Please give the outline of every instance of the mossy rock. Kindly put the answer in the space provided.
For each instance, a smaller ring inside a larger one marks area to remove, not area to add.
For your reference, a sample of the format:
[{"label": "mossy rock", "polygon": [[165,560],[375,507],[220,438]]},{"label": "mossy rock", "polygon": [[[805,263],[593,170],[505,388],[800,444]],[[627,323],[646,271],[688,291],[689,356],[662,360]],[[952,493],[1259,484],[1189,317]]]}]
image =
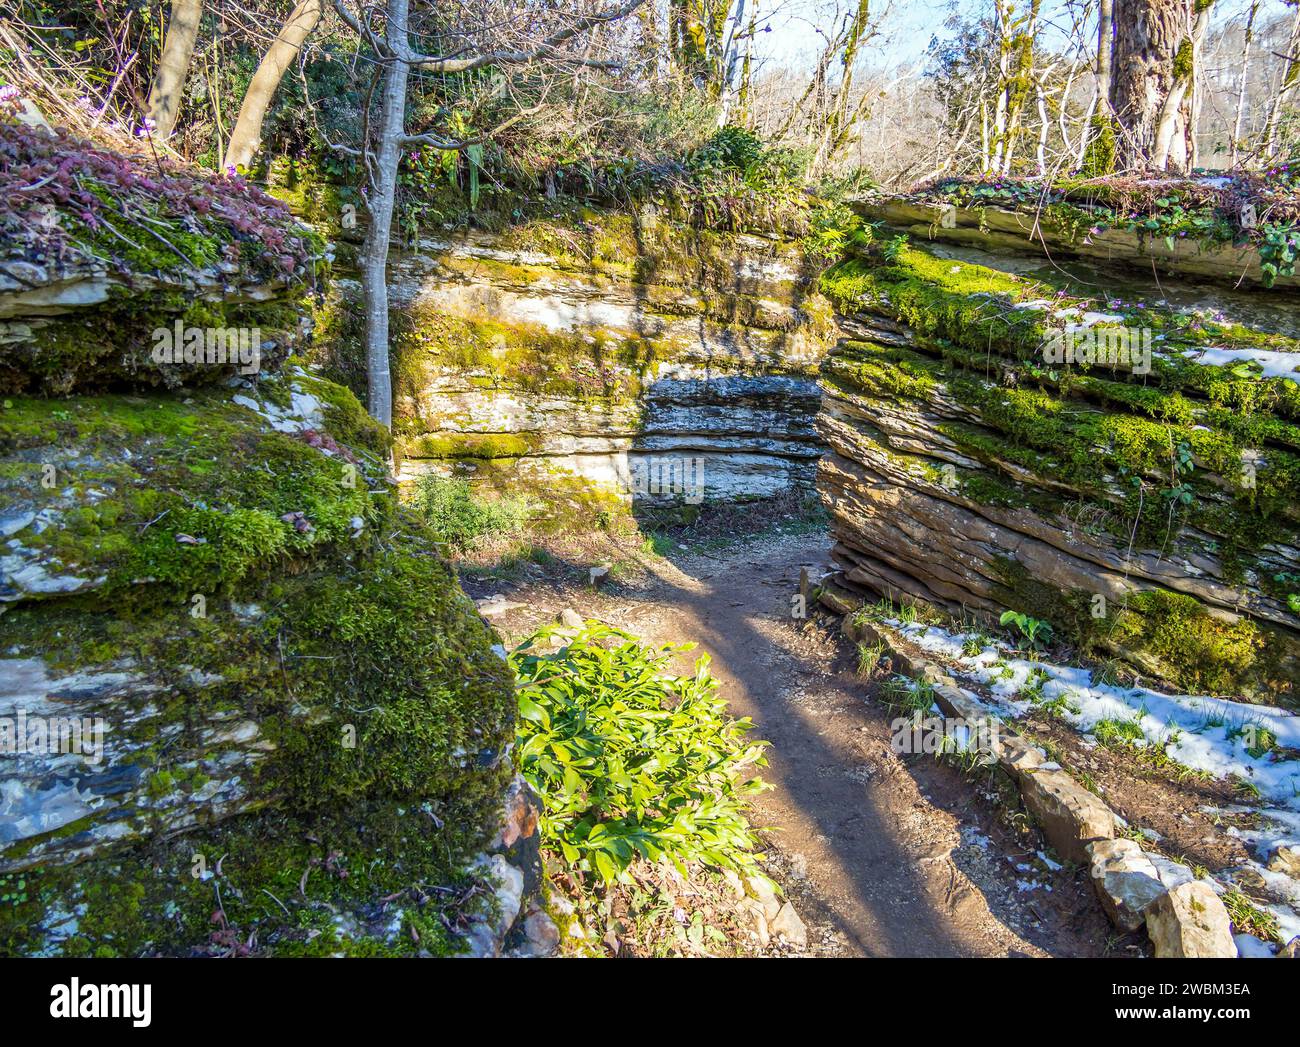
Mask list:
[{"label": "mossy rock", "polygon": [[243,390],[9,402],[0,415],[0,481],[8,487],[10,554],[42,569],[16,585],[7,558],[9,610],[0,619],[10,704],[104,724],[98,760],[30,754],[3,765],[11,814],[0,840],[0,879],[6,886],[0,908],[0,953],[87,955],[441,953],[456,949],[451,927],[473,915],[464,867],[490,835],[510,766],[514,710],[512,682],[496,641],[423,526],[400,510],[384,477],[387,437],[346,390],[299,371]]},{"label": "mossy rock", "polygon": [[[975,567],[958,559],[934,567],[940,576],[952,572],[970,594],[1051,622],[1059,635],[1096,654],[1122,657],[1177,688],[1294,704],[1300,676],[1300,577],[1289,568],[1290,551],[1300,545],[1300,385],[1238,365],[1204,363],[1195,353],[1207,347],[1300,354],[1300,345],[1290,334],[1250,329],[1198,314],[1133,303],[1121,306],[1064,280],[1054,284],[937,256],[898,241],[875,244],[828,271],[822,287],[857,332],[822,363],[826,391],[850,408],[836,424],[851,427],[861,453],[887,463],[922,491],[971,514],[970,532],[992,534]],[[1059,543],[1061,576],[1078,578],[1097,568],[1123,575],[1131,591],[1113,616],[1098,623],[1089,612],[1093,592],[1071,593],[1028,577],[1013,557],[1022,537],[1079,535],[1078,554]],[[1095,331],[1143,329],[1154,337],[1149,369],[1120,358],[1078,362],[1051,361],[1044,347],[1067,319],[1086,317]],[[1187,593],[1168,578],[1170,562],[1188,564]],[[1007,566],[990,587],[991,563],[1000,556]]]},{"label": "mossy rock", "polygon": [[65,135],[51,135],[19,125],[0,123],[0,196],[11,203],[0,210],[0,392],[55,395],[106,388],[176,387],[209,383],[233,375],[275,371],[297,340],[301,303],[325,272],[325,241],[297,222],[283,205],[241,179],[229,179],[167,160],[124,156]]}]

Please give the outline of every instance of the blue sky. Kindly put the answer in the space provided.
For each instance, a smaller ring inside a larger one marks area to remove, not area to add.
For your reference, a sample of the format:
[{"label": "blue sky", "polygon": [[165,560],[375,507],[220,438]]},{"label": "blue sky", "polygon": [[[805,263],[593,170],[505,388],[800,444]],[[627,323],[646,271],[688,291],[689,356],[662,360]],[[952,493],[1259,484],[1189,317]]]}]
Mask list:
[{"label": "blue sky", "polygon": [[[889,5],[872,1],[874,7],[885,14],[882,21],[882,35],[874,42],[872,58],[877,64],[889,66],[913,62],[923,57],[935,35],[946,36],[944,23],[955,8],[972,14],[988,6],[981,0],[895,0]],[[779,5],[778,13],[770,18],[771,32],[759,35],[755,53],[767,60],[768,66],[783,65],[798,68],[809,66],[821,48],[821,41],[813,25],[835,8],[825,0],[761,0],[763,12]],[[1214,19],[1218,22],[1243,15],[1250,0],[1217,0]],[[1067,6],[1063,0],[1044,0],[1044,17],[1050,21],[1068,23],[1062,16]],[[1282,0],[1264,0],[1260,15],[1261,21],[1287,10]]]}]

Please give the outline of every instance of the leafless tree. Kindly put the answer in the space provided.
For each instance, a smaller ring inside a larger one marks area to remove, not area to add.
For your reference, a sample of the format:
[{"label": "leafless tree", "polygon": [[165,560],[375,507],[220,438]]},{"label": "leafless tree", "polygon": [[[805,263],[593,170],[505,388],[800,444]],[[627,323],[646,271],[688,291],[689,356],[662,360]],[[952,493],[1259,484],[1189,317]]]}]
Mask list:
[{"label": "leafless tree", "polygon": [[530,66],[541,63],[562,67],[611,67],[611,60],[568,50],[568,46],[602,26],[618,22],[634,12],[645,0],[625,0],[616,6],[559,11],[540,7],[521,12],[519,5],[487,10],[478,34],[457,26],[444,35],[451,48],[442,55],[431,55],[413,48],[410,0],[386,0],[383,9],[365,6],[352,10],[341,0],[335,0],[336,9],[345,23],[367,43],[382,79],[378,120],[372,140],[355,147],[338,146],[361,157],[368,175],[367,204],[370,220],[361,255],[362,282],[365,298],[369,412],[384,425],[391,425],[392,412],[387,267],[399,164],[404,150],[415,145],[444,149],[462,149],[483,139],[457,139],[430,132],[409,135],[406,126],[408,84],[413,71],[429,74],[467,73],[492,67]]}]

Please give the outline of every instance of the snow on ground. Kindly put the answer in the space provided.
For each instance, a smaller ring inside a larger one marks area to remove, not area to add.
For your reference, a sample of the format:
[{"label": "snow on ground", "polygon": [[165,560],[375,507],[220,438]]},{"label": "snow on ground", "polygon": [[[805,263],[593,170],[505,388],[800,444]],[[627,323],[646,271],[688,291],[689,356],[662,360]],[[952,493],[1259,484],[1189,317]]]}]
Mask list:
[{"label": "snow on ground", "polygon": [[[1092,732],[1101,721],[1120,721],[1138,726],[1149,744],[1162,744],[1169,756],[1185,766],[1223,778],[1234,774],[1253,784],[1265,798],[1300,811],[1300,760],[1273,761],[1266,752],[1254,757],[1247,746],[1271,733],[1281,746],[1300,750],[1300,716],[1269,707],[1249,705],[1215,697],[1166,694],[1141,687],[1118,687],[1093,681],[1091,670],[1016,657],[1007,646],[973,634],[954,634],[933,626],[887,622],[919,647],[957,662],[967,676],[988,688],[996,702],[1018,717],[1035,705],[1063,698],[1062,718],[1081,732]],[[965,655],[965,645],[976,638],[983,641],[979,654]]]},{"label": "snow on ground", "polygon": [[1222,778],[1234,776],[1253,785],[1265,801],[1276,806],[1259,810],[1258,828],[1226,830],[1252,848],[1260,860],[1249,865],[1262,876],[1271,894],[1288,904],[1266,906],[1277,917],[1285,941],[1300,933],[1300,882],[1264,867],[1271,853],[1279,846],[1300,846],[1300,759],[1274,759],[1257,744],[1271,734],[1277,745],[1300,751],[1300,716],[1274,708],[1197,695],[1168,694],[1141,687],[1118,687],[1094,680],[1091,670],[1020,658],[1010,646],[979,633],[954,633],[932,625],[886,618],[883,622],[919,647],[954,664],[954,674],[980,685],[983,693],[967,692],[1009,718],[1021,717],[1036,706],[1051,705],[1063,723],[1089,735],[1103,722],[1139,728],[1147,745],[1158,746],[1181,765]]},{"label": "snow on ground", "polygon": [[1286,378],[1300,385],[1300,373],[1296,372],[1300,364],[1300,354],[1288,352],[1253,349],[1234,349],[1209,347],[1202,349],[1190,349],[1183,351],[1182,355],[1193,359],[1198,363],[1215,366],[1225,366],[1245,362],[1253,362],[1260,366],[1264,378]]}]

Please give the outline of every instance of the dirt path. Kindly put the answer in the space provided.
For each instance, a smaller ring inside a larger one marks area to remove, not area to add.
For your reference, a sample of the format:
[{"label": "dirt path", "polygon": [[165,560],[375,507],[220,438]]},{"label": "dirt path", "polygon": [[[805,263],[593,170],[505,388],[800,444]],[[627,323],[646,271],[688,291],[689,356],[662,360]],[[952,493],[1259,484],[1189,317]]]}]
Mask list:
[{"label": "dirt path", "polygon": [[[1077,873],[1043,866],[998,823],[993,805],[978,797],[979,783],[928,756],[901,757],[890,751],[889,713],[868,697],[868,687],[856,674],[850,645],[824,624],[792,620],[790,607],[802,566],[816,573],[827,561],[824,540],[803,536],[745,542],[716,555],[687,554],[642,586],[598,592],[529,585],[491,589],[526,605],[493,620],[512,641],[568,606],[660,644],[693,641],[712,658],[712,669],[734,713],[752,717],[759,736],[772,741],[765,778],[775,787],[757,799],[754,824],[769,827],[774,878],[786,889],[809,928],[809,952],[826,955],[895,956],[1094,955],[1106,943],[1106,925]],[[486,585],[466,581],[472,596],[489,596]]]}]

